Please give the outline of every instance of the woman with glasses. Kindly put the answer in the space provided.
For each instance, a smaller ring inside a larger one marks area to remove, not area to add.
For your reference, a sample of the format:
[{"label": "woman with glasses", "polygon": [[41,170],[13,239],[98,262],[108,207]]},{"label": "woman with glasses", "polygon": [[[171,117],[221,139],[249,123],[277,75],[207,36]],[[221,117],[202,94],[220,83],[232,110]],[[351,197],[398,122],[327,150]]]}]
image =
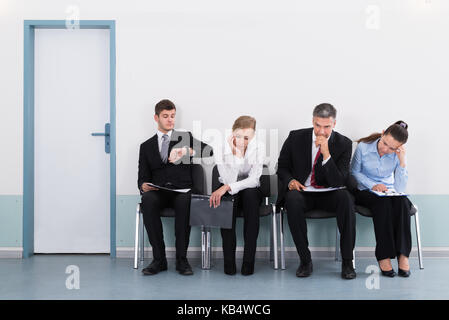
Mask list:
[{"label": "woman with glasses", "polygon": [[223,244],[224,268],[224,274],[233,275],[236,273],[236,233],[235,228],[236,216],[236,212],[239,208],[243,210],[244,226],[244,244],[243,261],[241,269],[241,275],[249,275],[253,274],[258,233],[259,231],[259,209],[262,199],[262,194],[259,188],[260,184],[260,178],[262,174],[265,151],[265,146],[261,142],[257,141],[255,135],[256,121],[253,117],[247,116],[242,116],[235,120],[232,129],[232,134],[228,139],[224,153],[214,152],[216,159],[219,176],[219,180],[222,185],[216,190],[212,194],[210,198],[210,206],[216,207],[220,205],[220,201],[223,196],[232,196],[234,199],[234,209],[232,223],[232,229],[221,229]]},{"label": "woman with glasses", "polygon": [[398,276],[407,277],[411,274],[408,259],[411,249],[410,211],[411,203],[406,196],[386,196],[390,192],[395,191],[399,193],[405,192],[408,176],[406,164],[406,154],[404,146],[408,138],[408,125],[402,121],[398,121],[380,133],[375,133],[359,140],[351,165],[352,174],[358,182],[358,189],[355,194],[356,204],[369,208],[372,212],[376,242],[375,254],[383,276],[393,277],[397,274],[392,267],[390,259],[398,258]]}]

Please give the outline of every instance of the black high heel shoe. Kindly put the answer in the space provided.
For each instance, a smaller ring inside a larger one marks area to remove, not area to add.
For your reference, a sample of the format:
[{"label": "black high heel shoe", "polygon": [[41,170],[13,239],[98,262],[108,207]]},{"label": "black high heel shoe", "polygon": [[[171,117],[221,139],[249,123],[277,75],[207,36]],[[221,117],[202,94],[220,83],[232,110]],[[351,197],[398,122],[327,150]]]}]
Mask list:
[{"label": "black high heel shoe", "polygon": [[380,267],[380,263],[379,265],[379,269],[381,270],[382,275],[387,277],[391,277],[391,278],[396,276],[396,272],[393,269],[385,271]]},{"label": "black high heel shoe", "polygon": [[402,277],[409,277],[411,273],[410,270],[404,270],[400,268],[398,268],[398,275]]},{"label": "black high heel shoe", "polygon": [[392,269],[387,271],[385,271],[381,269],[381,271],[382,275],[387,277],[391,277],[391,278],[396,276],[396,272]]}]

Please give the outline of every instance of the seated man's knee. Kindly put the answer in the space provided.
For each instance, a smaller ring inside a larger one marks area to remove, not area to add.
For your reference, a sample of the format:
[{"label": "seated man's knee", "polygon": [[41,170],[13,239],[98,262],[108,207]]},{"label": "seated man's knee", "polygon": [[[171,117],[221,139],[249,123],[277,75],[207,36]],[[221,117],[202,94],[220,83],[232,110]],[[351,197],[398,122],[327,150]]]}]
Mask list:
[{"label": "seated man's knee", "polygon": [[286,206],[293,204],[299,204],[303,205],[305,201],[304,197],[302,193],[296,190],[288,190],[285,196],[285,200]]},{"label": "seated man's knee", "polygon": [[353,206],[355,201],[355,200],[351,193],[347,190],[336,190],[335,192],[335,196],[338,202],[344,203]]},{"label": "seated man's knee", "polygon": [[148,191],[142,194],[142,203],[143,207],[147,208],[156,207],[158,206],[160,201],[159,196],[157,193],[157,191]]}]

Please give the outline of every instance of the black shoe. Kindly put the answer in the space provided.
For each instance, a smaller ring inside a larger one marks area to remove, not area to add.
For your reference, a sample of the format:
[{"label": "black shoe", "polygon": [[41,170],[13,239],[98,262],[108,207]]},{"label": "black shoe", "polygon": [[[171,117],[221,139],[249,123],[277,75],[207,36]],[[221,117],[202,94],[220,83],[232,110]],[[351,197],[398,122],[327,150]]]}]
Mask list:
[{"label": "black shoe", "polygon": [[147,267],[142,270],[142,273],[145,275],[154,275],[162,271],[166,271],[167,269],[167,261],[166,259],[158,260],[154,259]]},{"label": "black shoe", "polygon": [[353,265],[352,260],[346,261],[345,259],[342,263],[342,266],[341,277],[348,280],[356,278],[356,273],[353,267]]},{"label": "black shoe", "polygon": [[178,258],[176,261],[176,270],[182,275],[193,275],[193,272],[191,267],[187,260],[187,258]]},{"label": "black shoe", "polygon": [[235,260],[231,261],[224,260],[224,273],[228,275],[235,275],[236,273],[236,265]]},{"label": "black shoe", "polygon": [[398,275],[402,277],[409,277],[411,273],[410,270],[404,270],[400,268],[398,268]]},{"label": "black shoe", "polygon": [[304,263],[301,262],[296,272],[296,276],[299,277],[308,277],[312,274],[313,270],[313,266],[312,261],[308,261],[310,262]]},{"label": "black shoe", "polygon": [[252,275],[254,272],[254,262],[245,262],[245,261],[242,263],[241,274],[246,276],[247,275]]},{"label": "black shoe", "polygon": [[379,269],[381,270],[381,274],[384,276],[393,278],[394,277],[396,276],[396,272],[393,269],[385,271],[381,269],[380,265],[379,264]]}]

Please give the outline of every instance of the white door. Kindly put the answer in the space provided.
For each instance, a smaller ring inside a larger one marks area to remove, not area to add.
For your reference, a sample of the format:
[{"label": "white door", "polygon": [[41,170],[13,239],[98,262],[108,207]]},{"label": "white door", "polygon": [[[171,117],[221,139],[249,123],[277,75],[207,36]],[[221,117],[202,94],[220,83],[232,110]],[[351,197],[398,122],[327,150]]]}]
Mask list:
[{"label": "white door", "polygon": [[105,152],[105,138],[101,136],[91,136],[95,132],[103,132],[110,118],[109,89],[109,30],[101,29],[35,29],[35,183],[34,206],[34,253],[110,253],[110,155]]}]

